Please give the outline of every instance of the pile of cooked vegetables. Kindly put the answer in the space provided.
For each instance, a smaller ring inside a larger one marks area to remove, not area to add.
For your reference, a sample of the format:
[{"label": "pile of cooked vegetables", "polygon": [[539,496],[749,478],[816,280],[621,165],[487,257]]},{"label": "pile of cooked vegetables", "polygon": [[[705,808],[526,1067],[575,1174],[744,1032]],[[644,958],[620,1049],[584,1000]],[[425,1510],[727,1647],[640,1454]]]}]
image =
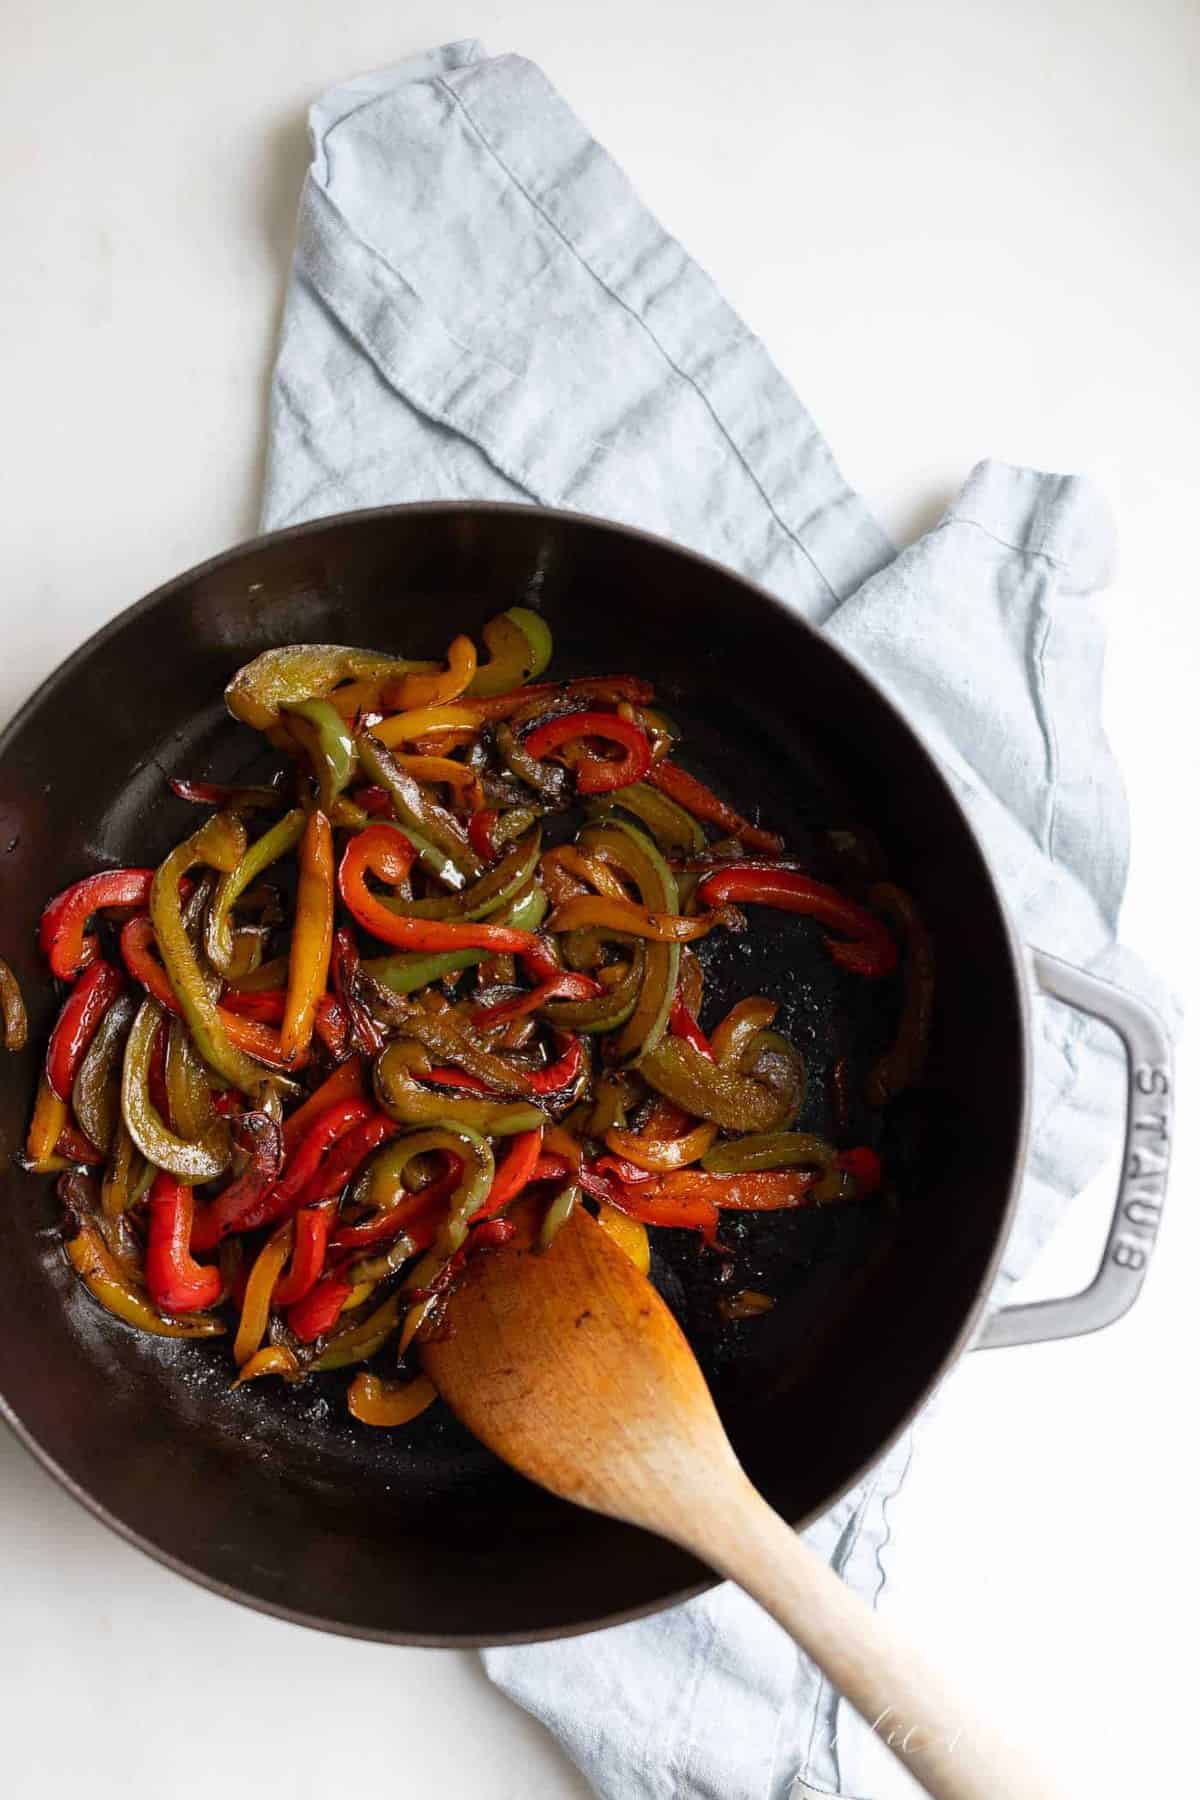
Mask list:
[{"label": "pile of cooked vegetables", "polygon": [[[542,1208],[538,1249],[547,1253],[575,1206],[587,1206],[642,1271],[650,1266],[649,1230],[690,1230],[719,1259],[722,1212],[817,1206],[868,1195],[882,1180],[874,1150],[794,1130],[806,1079],[799,1051],[774,1029],[771,997],[750,996],[704,1028],[702,966],[692,946],[711,933],[742,931],[748,906],[813,916],[847,981],[900,981],[897,1039],[868,1074],[865,1099],[878,1107],[916,1080],[925,1053],[933,984],[930,941],[904,892],[868,882],[853,899],[788,859],[782,839],[741,816],[676,761],[678,732],[638,675],[546,681],[551,636],[539,615],[517,606],[483,627],[484,660],[466,635],[451,642],[444,666],[321,644],[271,649],[237,672],[225,692],[229,711],[291,760],[273,785],[237,787],[174,779],[171,789],[207,816],[156,868],[108,868],[54,897],[41,917],[40,945],[66,996],[50,1039],[25,1152],[31,1171],[60,1173],[66,1255],[95,1300],[132,1327],[167,1338],[231,1334],[237,1382],[361,1366],[386,1348],[392,1369],[438,1324],[442,1302],[467,1260],[514,1235],[509,1209],[519,1197]],[[434,1397],[426,1376],[392,1380],[360,1367],[347,1392],[352,1415],[368,1424],[401,1424]],[[9,1048],[25,1042],[24,1006],[8,967],[0,963],[0,1000]],[[834,1138],[846,1131],[845,1062],[834,1068]],[[769,1297],[745,1292],[730,1304],[736,1318],[766,1310]]]}]

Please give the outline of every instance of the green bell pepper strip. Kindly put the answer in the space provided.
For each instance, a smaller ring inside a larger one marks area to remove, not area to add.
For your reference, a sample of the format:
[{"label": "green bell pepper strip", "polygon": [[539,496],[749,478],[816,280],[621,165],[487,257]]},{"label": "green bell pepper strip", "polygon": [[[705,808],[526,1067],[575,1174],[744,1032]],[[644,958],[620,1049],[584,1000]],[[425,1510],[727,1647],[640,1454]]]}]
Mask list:
[{"label": "green bell pepper strip", "polygon": [[749,1133],[719,1144],[700,1159],[700,1166],[706,1171],[714,1173],[740,1173],[789,1167],[807,1167],[826,1173],[834,1166],[835,1148],[829,1141],[815,1134],[791,1132]]},{"label": "green bell pepper strip", "polygon": [[708,1060],[687,1041],[671,1034],[638,1063],[639,1071],[651,1087],[695,1117],[707,1119],[730,1131],[764,1133],[780,1132],[795,1115],[803,1095],[803,1067],[799,1054],[789,1045],[785,1053],[772,1043],[756,1058],[753,1075]]},{"label": "green bell pepper strip", "polygon": [[197,863],[206,863],[226,874],[234,870],[246,852],[245,830],[241,822],[218,813],[170,854],[157,869],[150,894],[150,915],[159,951],[171,986],[201,1057],[226,1082],[253,1097],[264,1079],[264,1068],[231,1042],[211,988],[191,942],[179,900],[179,881]]},{"label": "green bell pepper strip", "polygon": [[156,1001],[147,996],[137,1012],[126,1043],[122,1075],[121,1105],[126,1127],[135,1144],[149,1162],[190,1184],[216,1179],[228,1165],[231,1153],[227,1131],[213,1132],[210,1141],[188,1142],[171,1131],[149,1098],[149,1074],[157,1033],[166,1014]]},{"label": "green bell pepper strip", "polygon": [[553,645],[549,628],[538,614],[525,607],[513,607],[483,625],[481,636],[489,654],[489,661],[479,666],[467,691],[469,696],[486,698],[509,692],[538,677],[548,665],[552,655]]},{"label": "green bell pepper strip", "polygon": [[322,1351],[309,1366],[313,1371],[324,1372],[367,1360],[381,1348],[398,1325],[405,1303],[403,1295],[397,1291],[364,1319],[356,1320],[328,1338]]},{"label": "green bell pepper strip", "polygon": [[[607,824],[587,826],[577,839],[582,850],[601,855],[632,880],[642,904],[650,910],[672,914],[678,911],[678,894],[675,878],[657,846],[641,829],[616,815]],[[649,942],[646,947],[644,979],[634,1009],[614,1043],[615,1056],[619,1065],[638,1064],[658,1046],[666,1034],[679,973],[680,944]]]},{"label": "green bell pepper strip", "polygon": [[349,784],[357,768],[357,754],[352,733],[339,713],[326,699],[308,699],[285,705],[282,709],[293,733],[309,756],[318,788],[318,805],[326,814],[331,811],[335,802]]},{"label": "green bell pepper strip", "polygon": [[573,1183],[563,1188],[553,1199],[544,1216],[536,1243],[536,1251],[541,1252],[549,1251],[559,1232],[571,1217],[581,1196],[581,1188]]},{"label": "green bell pepper strip", "polygon": [[645,981],[646,945],[638,939],[629,945],[630,957],[628,969],[619,982],[598,997],[577,1001],[555,1001],[545,1004],[541,1009],[542,1016],[556,1027],[597,1033],[615,1030],[626,1024],[634,1012]]},{"label": "green bell pepper strip", "polygon": [[383,896],[384,903],[392,910],[404,916],[445,920],[475,921],[488,917],[512,900],[532,878],[536,870],[541,848],[540,830],[535,828],[528,833],[497,863],[478,880],[458,893],[417,901],[407,901]]},{"label": "green bell pepper strip", "polygon": [[288,812],[250,845],[235,867],[220,877],[205,922],[205,949],[210,962],[223,974],[228,975],[232,967],[234,951],[231,914],[240,897],[267,868],[295,849],[305,828],[306,816],[302,809],[296,808]]},{"label": "green bell pepper strip", "polygon": [[205,1068],[193,1047],[187,1028],[182,1019],[174,1018],[169,1021],[165,1065],[165,1082],[172,1126],[188,1142],[202,1141],[228,1130],[216,1111]]},{"label": "green bell pepper strip", "polygon": [[393,1118],[405,1126],[440,1125],[455,1131],[461,1127],[492,1136],[509,1136],[546,1126],[546,1114],[529,1102],[504,1102],[451,1093],[442,1088],[435,1092],[419,1084],[420,1065],[428,1066],[428,1056],[420,1046],[402,1040],[390,1044],[376,1062],[374,1080],[379,1105]]},{"label": "green bell pepper strip", "polygon": [[689,812],[666,794],[643,782],[638,782],[613,793],[588,802],[586,813],[589,818],[608,818],[616,807],[626,811],[645,825],[663,853],[695,854],[704,851],[706,839],[702,826]]},{"label": "green bell pepper strip", "polygon": [[[477,966],[487,960],[492,953],[481,949],[433,953],[401,952],[366,960],[361,965],[363,971],[397,994],[414,992],[448,975]],[[531,882],[510,904],[504,917],[495,921],[519,930],[535,932],[546,917],[548,904],[540,886]]]},{"label": "green bell pepper strip", "polygon": [[395,658],[353,647],[323,644],[295,644],[268,650],[238,670],[225,689],[226,706],[234,717],[263,732],[278,725],[282,707],[326,696],[344,680],[397,680],[410,673],[425,673],[440,667],[436,663]]},{"label": "green bell pepper strip", "polygon": [[[411,828],[421,835],[422,842],[432,846],[440,855],[440,866],[432,871],[457,890],[482,874],[484,866],[470,845],[466,830],[449,812],[427,796],[416,779],[397,762],[388,749],[367,731],[363,731],[356,740],[361,764],[370,780],[385,789],[391,799],[394,812],[402,828]],[[413,838],[414,848],[421,852],[421,845]]]},{"label": "green bell pepper strip", "polygon": [[126,1039],[138,1008],[138,997],[128,992],[117,995],[106,1011],[78,1068],[72,1088],[71,1099],[75,1116],[90,1141],[107,1154],[112,1148],[120,1115],[120,1070]]},{"label": "green bell pepper strip", "polygon": [[556,764],[544,763],[529,754],[509,722],[505,720],[495,726],[496,746],[502,759],[511,772],[552,806],[562,807],[569,803],[571,788],[566,769]]}]

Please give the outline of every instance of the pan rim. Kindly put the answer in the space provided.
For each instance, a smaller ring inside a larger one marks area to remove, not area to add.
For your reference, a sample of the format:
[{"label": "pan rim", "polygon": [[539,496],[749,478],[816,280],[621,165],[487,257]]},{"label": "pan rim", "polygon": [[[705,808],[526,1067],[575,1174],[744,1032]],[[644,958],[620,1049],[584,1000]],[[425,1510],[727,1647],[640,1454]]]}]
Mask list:
[{"label": "pan rim", "polygon": [[[799,1532],[824,1515],[880,1463],[928,1403],[929,1398],[970,1345],[998,1273],[1015,1218],[1026,1164],[1030,1124],[1030,1001],[1025,953],[976,830],[933,754],[874,676],[834,641],[777,596],[723,563],[660,535],[581,511],[501,501],[416,501],[340,512],[250,537],[176,575],[122,609],[89,635],[35,687],[0,733],[0,764],[7,758],[28,723],[60,686],[118,631],[201,578],[278,543],[293,542],[334,529],[398,517],[460,515],[514,515],[586,526],[659,549],[717,574],[760,601],[798,633],[817,637],[890,714],[913,744],[962,827],[991,894],[1001,926],[1018,1019],[1017,1051],[1020,1107],[1008,1193],[991,1252],[959,1328],[929,1381],[874,1452],[821,1505],[789,1523]],[[325,1633],[406,1647],[467,1650],[555,1641],[646,1618],[682,1604],[719,1584],[717,1574],[638,1606],[565,1625],[504,1633],[420,1632],[368,1627],[277,1603],[210,1574],[156,1544],[90,1494],[37,1439],[0,1392],[0,1418],[49,1475],[104,1526],[160,1564],[210,1592],[265,1615]]]}]

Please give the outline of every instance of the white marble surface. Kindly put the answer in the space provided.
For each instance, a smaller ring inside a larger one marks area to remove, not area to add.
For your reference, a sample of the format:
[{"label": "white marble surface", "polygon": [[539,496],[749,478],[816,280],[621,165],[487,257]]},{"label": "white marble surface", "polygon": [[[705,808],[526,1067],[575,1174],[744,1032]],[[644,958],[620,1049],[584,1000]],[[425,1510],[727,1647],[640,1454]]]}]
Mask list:
[{"label": "white marble surface", "polygon": [[[1094,474],[1118,514],[1124,559],[1113,597],[1108,719],[1128,777],[1136,836],[1126,935],[1197,991],[1193,826],[1199,653],[1193,543],[1200,480],[1197,333],[1198,28],[1193,0],[1014,0],[1008,7],[751,0],[734,11],[711,0],[613,0],[588,11],[552,1],[215,0],[184,7],[175,0],[8,0],[0,15],[0,391],[3,395],[1,714],[113,609],[254,528],[264,389],[304,148],[303,105],[330,81],[457,35],[536,57],[767,342],[829,435],[845,470],[901,539],[924,527],[981,454]],[[1073,1344],[976,1357],[951,1383],[895,1517],[897,1548],[887,1606],[1042,1751],[1072,1795],[1177,1792],[1194,1694],[1188,1637],[1199,1597],[1184,1524],[1194,1507],[1191,1280],[1200,1250],[1194,1208],[1200,1151],[1185,1107],[1174,1188],[1157,1264],[1139,1309],[1113,1332]],[[549,1740],[487,1687],[473,1658],[335,1642],[235,1609],[169,1575],[106,1534],[0,1436],[0,1727],[10,1800],[196,1795],[393,1790],[553,1800],[584,1791]],[[1099,1240],[1102,1192],[1082,1207],[1038,1277],[1045,1290],[1085,1272]],[[880,1757],[876,1800],[903,1791]]]}]

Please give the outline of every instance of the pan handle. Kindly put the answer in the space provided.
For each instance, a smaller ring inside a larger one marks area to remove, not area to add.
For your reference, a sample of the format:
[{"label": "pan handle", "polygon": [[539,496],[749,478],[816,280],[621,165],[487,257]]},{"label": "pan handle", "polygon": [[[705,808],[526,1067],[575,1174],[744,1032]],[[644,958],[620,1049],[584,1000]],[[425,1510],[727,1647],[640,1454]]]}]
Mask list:
[{"label": "pan handle", "polygon": [[1033,1343],[1085,1334],[1112,1324],[1132,1306],[1145,1279],[1159,1224],[1167,1184],[1173,1093],[1171,1040],[1156,1013],[1135,996],[1041,951],[1032,950],[1032,974],[1041,991],[1108,1024],[1122,1040],[1126,1054],[1128,1093],[1122,1169],[1106,1247],[1095,1277],[1087,1288],[1072,1296],[1006,1307],[989,1317],[976,1344],[981,1348]]}]

